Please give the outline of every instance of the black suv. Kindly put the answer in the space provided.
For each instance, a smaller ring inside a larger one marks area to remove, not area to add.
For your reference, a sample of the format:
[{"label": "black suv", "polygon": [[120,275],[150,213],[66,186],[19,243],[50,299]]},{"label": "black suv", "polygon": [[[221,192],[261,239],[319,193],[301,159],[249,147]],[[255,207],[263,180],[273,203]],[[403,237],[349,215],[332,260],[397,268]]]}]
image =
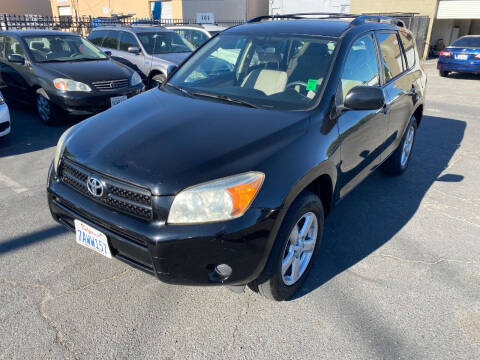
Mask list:
[{"label": "black suv", "polygon": [[332,207],[379,166],[390,175],[400,175],[408,168],[417,129],[421,123],[426,82],[412,35],[398,20],[374,16],[332,15],[315,18],[312,14],[255,18],[244,25],[231,28],[213,38],[200,48],[168,78],[164,85],[74,126],[61,136],[48,179],[48,201],[54,219],[76,232],[76,242],[109,257],[115,257],[168,283],[198,285],[222,284],[240,287],[247,285],[269,298],[281,300],[291,297],[304,281],[320,248],[324,219]]}]

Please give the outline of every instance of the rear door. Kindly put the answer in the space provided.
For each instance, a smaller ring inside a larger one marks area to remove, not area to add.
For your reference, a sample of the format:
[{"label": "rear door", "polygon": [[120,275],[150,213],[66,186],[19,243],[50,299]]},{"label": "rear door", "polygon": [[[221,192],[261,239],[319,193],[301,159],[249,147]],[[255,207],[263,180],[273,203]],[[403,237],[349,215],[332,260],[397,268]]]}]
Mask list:
[{"label": "rear door", "polygon": [[[387,121],[384,109],[359,111],[355,110],[347,110],[337,119],[341,140],[341,163],[340,196],[343,197],[380,164],[385,145]],[[381,86],[380,77],[379,58],[373,34],[368,34],[360,37],[353,44],[347,56],[342,73],[337,96],[337,104],[342,104],[350,90],[357,86]]]},{"label": "rear door", "polygon": [[[386,95],[386,102],[388,110],[387,142],[384,157],[388,156],[392,152],[397,148],[406,129],[413,111],[417,93],[416,80],[421,75],[420,71],[416,74],[412,71],[408,71],[410,64],[407,63],[397,31],[378,31],[376,35],[380,50],[381,55],[384,80],[384,87]],[[413,70],[414,63],[411,68]]]}]

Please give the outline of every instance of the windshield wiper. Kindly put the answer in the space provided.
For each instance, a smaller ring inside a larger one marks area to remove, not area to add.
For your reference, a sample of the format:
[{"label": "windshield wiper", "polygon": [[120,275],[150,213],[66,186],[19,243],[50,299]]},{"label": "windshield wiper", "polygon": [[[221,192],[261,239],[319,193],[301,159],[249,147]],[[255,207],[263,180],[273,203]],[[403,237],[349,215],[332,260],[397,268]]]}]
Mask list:
[{"label": "windshield wiper", "polygon": [[200,92],[196,92],[192,95],[199,97],[203,97],[216,99],[235,104],[249,107],[258,109],[259,107],[249,102],[242,100],[238,99],[234,99],[228,96],[224,95],[219,95],[207,93]]},{"label": "windshield wiper", "polygon": [[185,89],[171,83],[165,83],[165,85],[169,86],[180,92],[186,96],[190,97],[194,97],[193,96],[190,92]]}]

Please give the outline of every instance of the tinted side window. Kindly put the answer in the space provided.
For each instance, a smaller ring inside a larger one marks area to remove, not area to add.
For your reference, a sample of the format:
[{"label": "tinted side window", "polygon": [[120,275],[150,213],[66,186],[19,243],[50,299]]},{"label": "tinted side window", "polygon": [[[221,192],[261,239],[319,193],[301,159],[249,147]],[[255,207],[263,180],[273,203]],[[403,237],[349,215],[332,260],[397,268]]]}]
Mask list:
[{"label": "tinted side window", "polygon": [[407,64],[407,68],[412,68],[415,64],[416,54],[415,43],[413,38],[411,34],[407,32],[403,33],[405,32],[399,31],[401,41],[406,55]]},{"label": "tinted side window", "polygon": [[196,30],[192,30],[194,31],[191,31],[191,38],[190,42],[196,46],[198,47],[208,40],[208,36],[201,31]]},{"label": "tinted side window", "polygon": [[375,44],[371,35],[367,35],[362,37],[355,41],[347,57],[341,78],[342,83],[343,101],[351,89],[357,86],[365,85],[368,86],[379,86],[379,71],[377,55]]},{"label": "tinted side window", "polygon": [[392,32],[377,32],[377,38],[379,43],[382,56],[385,79],[387,82],[400,74],[404,71],[404,63],[403,54],[396,33]]},{"label": "tinted side window", "polygon": [[112,49],[118,49],[118,31],[108,31],[107,35],[106,36],[103,41],[102,47]]},{"label": "tinted side window", "polygon": [[4,38],[5,38],[4,36],[0,36],[0,58],[4,58],[4,42],[5,42]]},{"label": "tinted side window", "polygon": [[95,45],[101,47],[104,39],[107,33],[108,32],[103,30],[99,30],[97,31],[93,31],[87,39]]},{"label": "tinted side window", "polygon": [[120,50],[124,51],[128,51],[129,46],[130,47],[139,47],[139,45],[134,35],[128,32],[123,31],[122,33],[121,31],[120,42]]},{"label": "tinted side window", "polygon": [[19,41],[15,38],[10,36],[6,36],[5,39],[5,57],[7,57],[14,54],[17,55],[25,56],[24,51]]}]

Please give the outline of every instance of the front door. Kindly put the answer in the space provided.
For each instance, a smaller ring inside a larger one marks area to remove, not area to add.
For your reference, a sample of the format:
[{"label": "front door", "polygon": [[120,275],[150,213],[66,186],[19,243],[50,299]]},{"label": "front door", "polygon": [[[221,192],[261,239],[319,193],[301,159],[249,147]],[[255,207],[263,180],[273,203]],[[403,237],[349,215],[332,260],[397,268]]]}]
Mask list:
[{"label": "front door", "polygon": [[[386,110],[382,108],[377,110],[346,110],[338,119],[338,124],[341,141],[340,190],[340,195],[342,198],[381,163],[381,154],[384,150],[387,131]],[[345,61],[337,96],[340,102],[344,101],[349,91],[357,86],[380,86],[380,79],[379,62],[375,43],[372,33],[361,37],[354,42]]]}]

